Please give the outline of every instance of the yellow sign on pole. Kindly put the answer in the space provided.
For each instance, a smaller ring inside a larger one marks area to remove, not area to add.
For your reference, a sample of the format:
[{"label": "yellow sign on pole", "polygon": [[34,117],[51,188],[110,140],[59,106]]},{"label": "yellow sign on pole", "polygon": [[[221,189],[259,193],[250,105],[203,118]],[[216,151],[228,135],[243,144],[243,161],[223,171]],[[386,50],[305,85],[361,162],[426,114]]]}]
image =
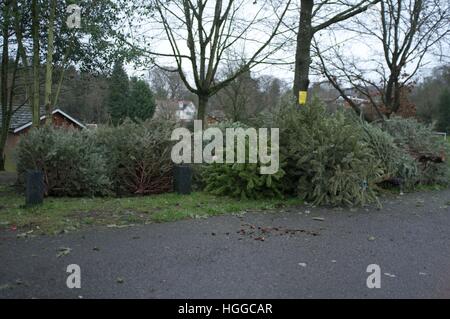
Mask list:
[{"label": "yellow sign on pole", "polygon": [[299,104],[301,105],[305,105],[307,101],[307,91],[299,91]]}]

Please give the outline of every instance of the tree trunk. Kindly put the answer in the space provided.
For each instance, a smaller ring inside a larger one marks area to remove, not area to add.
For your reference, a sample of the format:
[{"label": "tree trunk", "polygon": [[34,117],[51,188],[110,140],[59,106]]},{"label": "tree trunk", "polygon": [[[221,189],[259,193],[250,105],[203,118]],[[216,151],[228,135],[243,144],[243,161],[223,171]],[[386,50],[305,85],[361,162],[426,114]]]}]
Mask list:
[{"label": "tree trunk", "polygon": [[297,36],[297,41],[294,84],[294,94],[297,101],[301,91],[308,91],[309,83],[309,73],[311,61],[311,44],[313,35],[312,20],[312,12],[314,4],[314,0],[302,0],[301,3],[299,28]]},{"label": "tree trunk", "polygon": [[3,154],[3,152],[4,152],[2,148],[0,146],[0,153],[1,151],[0,155],[1,153],[0,158],[0,171],[5,171],[5,158]]},{"label": "tree trunk", "polygon": [[24,70],[26,70],[26,79],[24,80],[26,89],[25,96],[26,94],[26,100],[30,100],[32,93],[32,71],[29,67],[27,55],[23,42],[23,30],[24,28],[22,20],[22,16],[20,13],[19,8],[17,2],[19,1],[15,0],[13,2],[14,24],[17,46],[18,54],[22,62]]},{"label": "tree trunk", "polygon": [[197,119],[200,120],[204,121],[205,120],[206,110],[209,98],[210,97],[199,94],[198,97],[198,106],[197,115]]},{"label": "tree trunk", "polygon": [[397,112],[399,107],[399,79],[398,70],[397,72],[395,68],[393,68],[389,77],[388,81],[386,85],[385,96],[385,106],[388,112],[389,117],[392,113],[393,113]]},{"label": "tree trunk", "polygon": [[9,59],[9,38],[10,6],[10,1],[7,1],[4,5],[2,15],[3,15],[2,36],[3,47],[2,49],[1,72],[0,83],[1,87],[0,96],[0,100],[2,116],[1,130],[0,143],[0,171],[3,171],[5,169],[4,160],[4,150],[6,141],[6,137],[8,132],[9,126],[9,120],[10,114],[8,107],[8,81]]},{"label": "tree trunk", "polygon": [[44,100],[46,115],[46,125],[52,124],[52,88],[53,80],[52,82],[53,68],[53,62],[54,40],[54,25],[56,4],[56,0],[52,0],[51,3],[50,14],[48,24],[48,46],[46,62],[45,88],[44,95]]},{"label": "tree trunk", "polygon": [[397,77],[395,82],[394,85],[394,96],[392,106],[392,111],[393,113],[397,113],[400,109],[401,103],[401,86]]},{"label": "tree trunk", "polygon": [[8,133],[8,129],[4,129],[2,126],[2,129],[0,133],[0,171],[4,171],[5,169],[5,161],[6,153],[5,155],[6,142]]},{"label": "tree trunk", "polygon": [[32,111],[32,121],[33,127],[38,127],[40,123],[40,91],[39,93],[40,88],[39,81],[40,81],[39,74],[40,69],[39,50],[39,28],[38,9],[37,0],[32,0],[32,27],[33,49],[33,88]]},{"label": "tree trunk", "polygon": [[9,4],[7,1],[4,5],[2,14],[3,16],[2,37],[3,47],[1,64],[2,62],[1,73],[1,83],[0,100],[2,111],[3,117],[7,109],[8,99],[7,100],[8,94],[8,80],[9,58],[9,51],[8,53],[9,47]]}]

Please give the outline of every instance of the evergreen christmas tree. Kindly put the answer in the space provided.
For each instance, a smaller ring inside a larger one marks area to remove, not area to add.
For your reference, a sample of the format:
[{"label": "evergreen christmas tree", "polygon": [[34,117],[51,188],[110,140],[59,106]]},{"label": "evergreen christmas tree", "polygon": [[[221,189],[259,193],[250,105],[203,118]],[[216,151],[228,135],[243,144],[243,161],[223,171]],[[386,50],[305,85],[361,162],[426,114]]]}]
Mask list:
[{"label": "evergreen christmas tree", "polygon": [[437,128],[439,131],[448,132],[450,133],[450,90],[447,89],[441,94],[438,106],[439,117],[437,125]]},{"label": "evergreen christmas tree", "polygon": [[130,109],[129,90],[129,80],[127,75],[123,67],[123,61],[116,61],[113,70],[111,77],[109,79],[109,92],[107,102],[109,113],[113,124],[116,125],[121,123],[125,118],[129,116]]},{"label": "evergreen christmas tree", "polygon": [[130,97],[130,108],[128,116],[133,120],[145,120],[152,117],[154,113],[155,109],[155,103],[154,99],[153,94],[148,84],[143,80],[132,78],[131,84]]}]

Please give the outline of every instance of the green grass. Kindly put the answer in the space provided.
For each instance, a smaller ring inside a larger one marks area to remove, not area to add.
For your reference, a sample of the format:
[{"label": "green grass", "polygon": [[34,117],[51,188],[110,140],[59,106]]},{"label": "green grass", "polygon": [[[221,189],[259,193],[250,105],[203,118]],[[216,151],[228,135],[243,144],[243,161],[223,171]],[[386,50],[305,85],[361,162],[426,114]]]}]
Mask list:
[{"label": "green grass", "polygon": [[417,185],[414,189],[414,191],[421,191],[425,192],[430,191],[440,191],[448,188],[447,186],[441,185],[435,184],[437,185],[424,185],[420,184],[422,185]]},{"label": "green grass", "polygon": [[10,228],[16,226],[19,233],[24,234],[32,230],[34,234],[44,233],[54,234],[66,231],[73,231],[87,226],[98,225],[106,225],[110,227],[121,227],[133,224],[139,224],[159,222],[167,222],[190,218],[202,218],[229,213],[241,213],[245,211],[254,211],[269,210],[286,206],[293,206],[303,204],[300,199],[237,200],[225,197],[219,197],[200,192],[193,193],[189,195],[180,195],[172,193],[139,197],[113,198],[46,198],[43,205],[29,208],[24,207],[24,196],[16,193],[14,189],[0,185],[0,228]]}]

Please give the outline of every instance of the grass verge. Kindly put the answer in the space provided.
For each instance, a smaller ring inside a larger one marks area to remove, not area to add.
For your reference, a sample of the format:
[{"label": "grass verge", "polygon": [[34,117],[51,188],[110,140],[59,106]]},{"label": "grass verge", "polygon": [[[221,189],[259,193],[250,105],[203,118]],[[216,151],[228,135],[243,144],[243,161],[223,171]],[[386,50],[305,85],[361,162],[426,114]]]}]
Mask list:
[{"label": "grass verge", "polygon": [[139,197],[111,198],[46,198],[43,205],[29,208],[24,207],[24,196],[18,193],[11,187],[0,186],[0,229],[17,229],[18,234],[22,236],[38,234],[54,234],[72,231],[91,225],[105,225],[109,227],[124,227],[129,225],[138,224],[173,221],[190,218],[202,218],[229,213],[241,213],[247,211],[259,211],[303,204],[301,200],[292,198],[288,199],[241,200],[224,197],[219,197],[200,192],[185,196],[172,193]]}]

